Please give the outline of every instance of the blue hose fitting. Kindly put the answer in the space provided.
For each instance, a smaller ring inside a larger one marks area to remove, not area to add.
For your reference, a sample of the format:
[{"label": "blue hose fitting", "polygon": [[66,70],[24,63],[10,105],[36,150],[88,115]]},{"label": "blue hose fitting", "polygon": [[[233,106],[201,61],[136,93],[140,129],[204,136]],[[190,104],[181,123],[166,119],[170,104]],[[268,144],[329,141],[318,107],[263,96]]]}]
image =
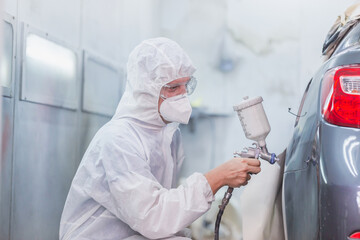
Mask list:
[{"label": "blue hose fitting", "polygon": [[275,162],[276,155],[273,153],[271,155],[270,164],[274,164]]}]

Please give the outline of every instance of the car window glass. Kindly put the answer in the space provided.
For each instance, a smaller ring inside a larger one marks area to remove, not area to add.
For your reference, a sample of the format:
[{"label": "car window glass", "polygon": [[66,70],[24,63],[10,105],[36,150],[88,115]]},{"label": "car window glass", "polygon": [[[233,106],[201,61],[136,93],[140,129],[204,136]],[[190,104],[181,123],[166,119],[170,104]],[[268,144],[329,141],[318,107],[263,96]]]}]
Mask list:
[{"label": "car window glass", "polygon": [[296,117],[296,119],[294,127],[296,127],[298,123],[301,116],[303,107],[308,91],[312,81],[312,79],[311,79],[308,84],[303,95],[298,111]]},{"label": "car window glass", "polygon": [[337,47],[334,53],[334,55],[342,51],[347,48],[357,44],[360,42],[360,25],[358,22],[357,24],[353,26],[351,30],[348,32],[344,38]]}]

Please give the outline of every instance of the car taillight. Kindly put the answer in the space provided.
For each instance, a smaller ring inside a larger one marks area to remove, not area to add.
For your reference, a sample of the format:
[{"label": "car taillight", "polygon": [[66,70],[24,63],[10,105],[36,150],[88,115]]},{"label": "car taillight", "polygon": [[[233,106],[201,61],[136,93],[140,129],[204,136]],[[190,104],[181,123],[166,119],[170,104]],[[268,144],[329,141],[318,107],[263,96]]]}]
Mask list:
[{"label": "car taillight", "polygon": [[329,70],[329,71],[325,73],[322,85],[321,101],[322,113],[324,119],[331,124],[348,127],[360,128],[360,65],[350,65]]},{"label": "car taillight", "polygon": [[349,239],[360,239],[360,232],[357,232],[352,234],[349,236]]}]

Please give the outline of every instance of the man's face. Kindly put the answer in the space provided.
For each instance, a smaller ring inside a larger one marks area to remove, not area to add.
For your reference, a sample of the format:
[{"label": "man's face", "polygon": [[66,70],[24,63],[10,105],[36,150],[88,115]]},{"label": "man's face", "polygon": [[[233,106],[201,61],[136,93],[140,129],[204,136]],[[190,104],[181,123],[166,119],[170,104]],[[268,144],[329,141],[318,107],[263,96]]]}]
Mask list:
[{"label": "man's face", "polygon": [[[160,96],[164,96],[167,98],[185,94],[187,93],[186,87],[186,83],[190,80],[190,77],[184,77],[172,81],[166,84],[166,88],[165,86],[161,89],[159,98],[158,103],[158,112],[160,112],[160,107],[162,103],[165,100]],[[162,119],[165,123],[169,123],[169,122],[163,119]]]}]

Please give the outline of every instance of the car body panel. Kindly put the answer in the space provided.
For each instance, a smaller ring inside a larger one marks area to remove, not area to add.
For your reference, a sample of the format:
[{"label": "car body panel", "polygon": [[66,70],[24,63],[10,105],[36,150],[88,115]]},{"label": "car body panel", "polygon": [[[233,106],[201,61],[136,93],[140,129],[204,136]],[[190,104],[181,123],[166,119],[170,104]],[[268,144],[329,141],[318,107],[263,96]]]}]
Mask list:
[{"label": "car body panel", "polygon": [[348,32],[356,36],[345,36],[331,58],[322,64],[317,72],[309,83],[300,106],[292,138],[289,143],[285,162],[282,198],[285,235],[287,240],[314,239],[333,240],[345,239],[355,231],[360,231],[360,129],[332,125],[323,120],[320,107],[321,84],[325,73],[330,69],[360,63],[360,49],[359,45],[360,33],[360,23]]},{"label": "car body panel", "polygon": [[[352,233],[360,230],[360,129],[357,129],[335,126],[322,121],[320,129],[322,140],[322,150],[320,160],[320,179],[321,189],[320,193],[321,211],[320,219],[321,239],[345,239],[344,236],[348,236]],[[328,146],[334,146],[329,148]]]}]

